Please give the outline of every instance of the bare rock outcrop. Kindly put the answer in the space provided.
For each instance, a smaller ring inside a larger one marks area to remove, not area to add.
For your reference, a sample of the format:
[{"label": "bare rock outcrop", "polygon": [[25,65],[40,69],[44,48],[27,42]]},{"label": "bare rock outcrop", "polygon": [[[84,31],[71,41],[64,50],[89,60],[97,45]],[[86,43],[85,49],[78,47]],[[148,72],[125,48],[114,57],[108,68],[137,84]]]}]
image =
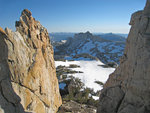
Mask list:
[{"label": "bare rock outcrop", "polygon": [[74,101],[71,100],[67,102],[64,101],[62,105],[59,109],[58,113],[96,113],[96,107],[91,106],[83,104],[80,104]]},{"label": "bare rock outcrop", "polygon": [[139,11],[133,14],[131,18],[130,25],[132,25],[126,44],[126,49],[125,47],[124,55],[121,59],[120,61],[120,65],[113,74],[110,75],[108,80],[105,85],[100,96],[99,106],[98,109],[97,113],[150,113],[150,0],[147,0],[146,6],[143,11]]},{"label": "bare rock outcrop", "polygon": [[47,30],[37,21],[33,18],[31,12],[25,9],[22,13],[19,21],[16,22],[16,32],[11,31],[10,29],[6,28],[5,31],[0,27],[0,111],[7,113],[22,113],[26,112],[41,113],[55,113],[61,104],[61,99],[59,91],[58,82],[56,75],[56,71],[53,56],[53,48],[52,48]]}]

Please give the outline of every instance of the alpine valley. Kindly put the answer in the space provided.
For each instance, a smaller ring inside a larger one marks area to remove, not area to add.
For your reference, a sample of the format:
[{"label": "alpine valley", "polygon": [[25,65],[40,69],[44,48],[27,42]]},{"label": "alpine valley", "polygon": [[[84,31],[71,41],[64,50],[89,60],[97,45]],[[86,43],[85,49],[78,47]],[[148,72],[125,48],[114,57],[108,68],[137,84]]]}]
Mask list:
[{"label": "alpine valley", "polygon": [[120,34],[106,33],[107,34],[101,33],[95,33],[93,34],[88,31],[85,33],[54,33],[50,34],[51,40],[54,50],[54,56],[55,60],[56,72],[59,83],[60,92],[63,102],[62,100],[63,103],[58,112],[63,113],[69,112],[74,113],[78,112],[81,113],[96,113],[96,107],[98,107],[98,100],[102,89],[109,76],[113,71],[114,73],[115,68],[118,67],[120,57],[124,54],[123,53],[125,45],[126,37]]}]

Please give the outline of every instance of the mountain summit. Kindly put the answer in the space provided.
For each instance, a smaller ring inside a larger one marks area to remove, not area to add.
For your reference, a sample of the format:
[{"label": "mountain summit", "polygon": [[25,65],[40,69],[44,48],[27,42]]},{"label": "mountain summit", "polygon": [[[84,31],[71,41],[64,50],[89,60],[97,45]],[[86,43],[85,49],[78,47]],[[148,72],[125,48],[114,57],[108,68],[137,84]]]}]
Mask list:
[{"label": "mountain summit", "polygon": [[[88,32],[75,34],[73,38],[69,38],[66,42],[61,44],[60,42],[52,43],[54,47],[55,55],[55,56],[58,55],[58,56],[63,55],[71,56],[73,60],[77,56],[84,56],[88,57],[89,55],[94,57],[100,60],[105,63],[112,62],[119,62],[119,59],[123,52],[125,44],[125,40],[120,40],[122,38],[119,38],[119,40],[119,41],[108,40],[99,36],[94,35],[91,33],[87,31]],[[116,38],[117,40],[118,38],[118,37]]]},{"label": "mountain summit", "polygon": [[133,14],[131,18],[130,25],[132,25],[129,35],[127,39],[126,46],[124,54],[120,62],[120,65],[113,74],[110,75],[108,80],[104,86],[104,88],[101,93],[100,98],[99,105],[97,113],[150,113],[150,23],[149,19],[150,15],[150,0],[147,0],[147,2],[146,6],[143,11],[139,11]]}]

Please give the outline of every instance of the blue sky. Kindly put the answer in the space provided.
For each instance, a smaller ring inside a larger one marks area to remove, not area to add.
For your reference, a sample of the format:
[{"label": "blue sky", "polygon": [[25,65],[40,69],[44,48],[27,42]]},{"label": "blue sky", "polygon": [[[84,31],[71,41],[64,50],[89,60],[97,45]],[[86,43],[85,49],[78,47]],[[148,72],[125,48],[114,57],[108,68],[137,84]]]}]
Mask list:
[{"label": "blue sky", "polygon": [[35,19],[40,21],[43,26],[47,28],[49,32],[83,32],[87,31],[94,32],[103,32],[124,33],[128,33],[130,26],[128,25],[132,13],[138,10],[142,10],[145,6],[146,0],[0,0],[0,26],[3,28],[8,27],[14,30],[15,30],[15,21],[20,19],[19,18],[22,10],[26,8],[30,10],[32,14]]}]

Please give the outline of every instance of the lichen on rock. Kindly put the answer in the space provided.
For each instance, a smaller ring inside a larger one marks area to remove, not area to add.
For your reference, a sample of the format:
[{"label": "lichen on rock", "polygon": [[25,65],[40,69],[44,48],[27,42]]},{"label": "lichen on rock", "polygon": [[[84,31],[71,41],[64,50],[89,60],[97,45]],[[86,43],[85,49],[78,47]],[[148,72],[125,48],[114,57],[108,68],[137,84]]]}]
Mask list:
[{"label": "lichen on rock", "polygon": [[[23,113],[23,111],[19,111],[20,107],[17,106],[22,106],[22,110],[27,112],[42,113],[55,113],[61,104],[61,99],[59,91],[58,81],[56,77],[56,71],[53,56],[53,49],[50,43],[50,39],[47,30],[41,25],[39,21],[37,21],[32,17],[32,13],[29,10],[25,9],[22,13],[19,21],[16,22],[16,32],[11,31],[10,29],[6,28],[5,31],[0,28],[0,85],[0,105],[2,109],[3,109],[5,113]],[[6,111],[9,110],[9,106],[6,105],[13,104],[10,108],[11,112]]]}]

